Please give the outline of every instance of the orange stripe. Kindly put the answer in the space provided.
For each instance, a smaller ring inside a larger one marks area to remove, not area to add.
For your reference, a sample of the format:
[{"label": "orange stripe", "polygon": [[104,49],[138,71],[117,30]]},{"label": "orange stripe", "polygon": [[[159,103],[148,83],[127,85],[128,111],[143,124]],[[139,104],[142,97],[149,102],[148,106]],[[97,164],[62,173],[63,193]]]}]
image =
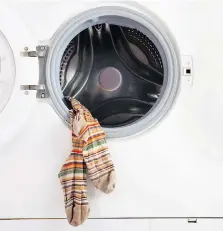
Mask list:
[{"label": "orange stripe", "polygon": [[71,168],[78,168],[82,169],[83,168],[83,164],[73,163],[75,164],[71,163],[69,164],[65,164],[62,168],[62,170],[67,170]]},{"label": "orange stripe", "polygon": [[61,169],[64,170],[68,170],[73,168],[77,168],[82,169],[83,168],[83,164],[78,164],[74,163],[76,164],[70,164],[66,165]]},{"label": "orange stripe", "polygon": [[82,154],[82,150],[80,149],[78,149],[74,148],[73,150],[72,148],[72,153],[77,154]]},{"label": "orange stripe", "polygon": [[80,135],[86,131],[89,127],[93,126],[97,126],[99,124],[97,123],[91,123],[89,124],[83,128],[82,129],[80,132]]}]

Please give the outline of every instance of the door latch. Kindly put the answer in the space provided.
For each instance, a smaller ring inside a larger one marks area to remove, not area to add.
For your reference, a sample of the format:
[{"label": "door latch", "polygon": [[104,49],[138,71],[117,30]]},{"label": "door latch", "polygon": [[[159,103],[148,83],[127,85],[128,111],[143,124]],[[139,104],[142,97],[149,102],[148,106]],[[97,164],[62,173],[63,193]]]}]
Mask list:
[{"label": "door latch", "polygon": [[193,61],[192,56],[188,55],[184,55],[183,57],[182,55],[182,61],[181,59],[182,65],[182,74],[186,79],[188,84],[191,86],[193,85],[194,72]]}]

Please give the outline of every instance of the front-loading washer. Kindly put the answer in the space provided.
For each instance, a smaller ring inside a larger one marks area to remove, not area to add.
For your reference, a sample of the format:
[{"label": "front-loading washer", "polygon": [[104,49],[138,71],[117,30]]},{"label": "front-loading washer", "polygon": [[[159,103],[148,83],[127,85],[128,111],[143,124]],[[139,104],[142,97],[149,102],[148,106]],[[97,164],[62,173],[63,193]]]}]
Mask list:
[{"label": "front-loading washer", "polygon": [[[17,118],[17,111],[25,116],[24,122],[8,140],[8,145],[1,145],[1,183],[5,186],[1,192],[0,202],[1,206],[0,217],[46,218],[56,218],[65,217],[62,192],[57,176],[59,169],[71,149],[70,133],[67,127],[69,105],[64,96],[74,96],[84,103],[101,122],[108,136],[108,143],[116,168],[118,178],[116,191],[110,195],[104,195],[89,186],[89,198],[92,218],[108,218],[189,217],[193,216],[206,217],[222,217],[221,206],[221,188],[218,182],[221,171],[222,159],[219,153],[222,149],[217,125],[210,127],[212,117],[219,121],[221,113],[216,104],[205,97],[211,109],[219,115],[208,114],[203,98],[215,86],[211,99],[220,95],[220,87],[208,82],[210,70],[202,67],[207,64],[215,74],[219,68],[214,61],[207,60],[202,53],[204,48],[210,48],[205,52],[214,57],[213,47],[221,49],[220,34],[216,24],[210,29],[219,36],[215,43],[209,44],[210,37],[205,37],[205,27],[201,22],[206,20],[204,12],[208,11],[214,21],[222,17],[218,9],[221,4],[181,3],[142,2],[138,4],[134,3],[84,3],[59,2],[9,4],[3,8],[9,11],[1,15],[6,21],[1,21],[1,31],[7,37],[15,57],[15,66],[22,72],[17,72],[16,80],[20,83],[15,85],[13,93],[18,92],[11,107],[12,96],[2,113],[8,109],[15,110],[6,121],[7,126],[12,126],[11,119]],[[16,20],[19,29],[13,30],[8,26],[10,16]],[[16,43],[21,46],[21,57],[18,57],[18,49],[12,45]],[[37,103],[35,97],[41,102],[48,102],[48,104]],[[17,37],[10,37],[10,33],[15,33]],[[220,81],[218,76],[214,75],[215,81]],[[109,75],[115,80],[110,82]],[[19,92],[18,85],[24,90]],[[38,46],[32,51],[32,45]],[[20,31],[24,29],[26,36]],[[32,89],[37,91],[35,96]]]}]

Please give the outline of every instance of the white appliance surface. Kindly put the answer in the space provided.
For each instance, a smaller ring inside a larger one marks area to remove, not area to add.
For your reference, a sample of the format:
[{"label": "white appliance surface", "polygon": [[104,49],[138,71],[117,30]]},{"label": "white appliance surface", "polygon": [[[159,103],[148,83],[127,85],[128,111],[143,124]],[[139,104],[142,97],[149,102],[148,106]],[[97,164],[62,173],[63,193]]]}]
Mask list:
[{"label": "white appliance surface", "polygon": [[[223,165],[223,146],[222,137],[223,125],[222,68],[223,40],[222,15],[223,1],[141,1],[141,6],[156,13],[168,26],[179,47],[181,55],[191,55],[193,59],[193,84],[189,85],[186,77],[182,75],[182,83],[176,102],[164,119],[154,128],[148,131],[130,138],[108,140],[110,151],[116,167],[117,177],[117,186],[113,194],[107,195],[102,194],[90,185],[89,190],[89,199],[91,210],[90,218],[129,217],[223,217],[223,189],[222,185]],[[0,4],[0,29],[8,40],[14,53],[16,65],[16,80],[13,93],[8,104],[0,115],[0,218],[65,218],[62,190],[57,176],[63,163],[71,149],[71,136],[68,129],[50,106],[46,103],[37,102],[34,91],[27,95],[19,89],[21,84],[37,84],[38,78],[38,63],[36,58],[21,58],[19,52],[26,46],[32,49],[42,40],[47,41],[64,21],[72,16],[101,3],[71,2],[51,2],[9,3],[5,2]],[[34,228],[26,230],[43,230]],[[120,5],[129,3],[117,3]]]},{"label": "white appliance surface", "polygon": [[150,231],[150,221],[145,219],[146,220],[126,220],[122,219],[118,220],[106,220],[100,219],[98,220],[88,220],[83,224],[80,226],[75,228],[72,226],[68,225],[66,220],[32,220],[2,221],[0,223],[0,229],[2,230],[13,231],[23,230],[38,231],[48,231],[46,230],[52,231],[50,230],[59,231],[70,231],[76,229],[78,229],[78,231],[90,231],[94,230],[103,231],[105,230],[110,231],[116,230],[117,228],[132,231]]},{"label": "white appliance surface", "polygon": [[67,221],[64,219],[42,220],[24,220],[2,221],[0,223],[0,230],[13,231],[23,230],[36,231],[70,231],[76,229],[79,231],[90,231],[94,230],[103,231],[105,230],[110,231],[118,230],[139,231],[161,231],[165,230],[178,231],[222,231],[223,223],[221,219],[197,219],[197,223],[188,223],[188,219],[114,219],[98,219],[88,220],[83,224],[77,228],[75,228],[67,224]]}]

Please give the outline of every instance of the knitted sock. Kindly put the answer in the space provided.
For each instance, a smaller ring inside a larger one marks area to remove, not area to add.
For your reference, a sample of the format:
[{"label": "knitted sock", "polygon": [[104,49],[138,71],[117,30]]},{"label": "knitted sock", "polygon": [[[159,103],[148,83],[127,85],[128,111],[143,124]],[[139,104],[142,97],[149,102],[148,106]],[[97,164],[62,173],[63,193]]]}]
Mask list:
[{"label": "knitted sock", "polygon": [[[88,205],[87,196],[86,165],[84,161],[82,151],[83,145],[83,141],[79,140],[72,131],[72,140],[73,148],[71,153],[67,159],[60,172],[59,175],[60,180],[64,194],[64,199],[67,218],[70,224],[74,226],[78,226],[84,222],[87,218],[90,210]],[[73,123],[74,117],[73,111],[70,111],[70,122],[71,128]]]},{"label": "knitted sock", "polygon": [[80,121],[84,121],[81,126],[79,126],[80,130],[78,131],[79,135],[78,138],[84,141],[83,153],[84,159],[86,163],[89,177],[97,188],[105,193],[109,193],[113,191],[115,187],[116,180],[114,166],[112,161],[110,158],[110,154],[106,142],[106,136],[102,128],[97,120],[93,118],[90,112],[82,105],[76,99],[70,98],[71,103],[73,108],[76,112]]}]

